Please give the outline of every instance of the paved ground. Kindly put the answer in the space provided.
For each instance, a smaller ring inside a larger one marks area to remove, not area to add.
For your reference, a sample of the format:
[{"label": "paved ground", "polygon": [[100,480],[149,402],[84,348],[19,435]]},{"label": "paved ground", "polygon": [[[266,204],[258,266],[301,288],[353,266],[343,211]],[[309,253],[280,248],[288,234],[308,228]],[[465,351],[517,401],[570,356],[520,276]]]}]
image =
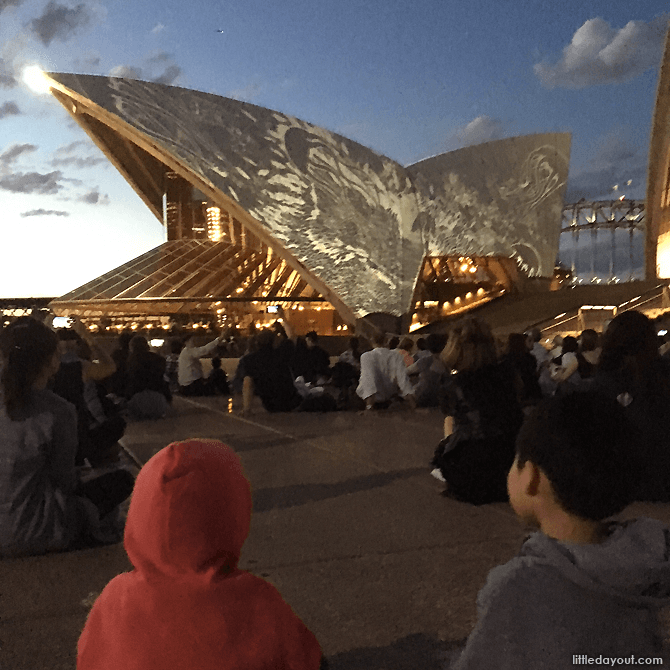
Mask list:
[{"label": "paved ground", "polygon": [[[240,455],[254,491],[254,512],[251,533],[242,553],[241,567],[270,580],[316,634],[334,670],[438,669],[444,656],[467,637],[475,621],[475,598],[490,568],[515,555],[524,533],[508,505],[500,504],[477,508],[440,497],[441,485],[427,474],[426,465],[441,434],[442,417],[435,411],[272,415],[259,411],[247,420],[228,412],[228,400],[216,398],[193,401],[177,398],[171,416],[159,422],[143,422],[130,425],[123,443],[143,462],[169,442],[196,436],[213,437],[229,443]],[[131,568],[122,546],[0,562],[0,669],[5,670],[73,670],[76,660],[76,643],[91,602],[113,576]],[[638,505],[627,514],[644,513],[670,522],[670,505]]]}]

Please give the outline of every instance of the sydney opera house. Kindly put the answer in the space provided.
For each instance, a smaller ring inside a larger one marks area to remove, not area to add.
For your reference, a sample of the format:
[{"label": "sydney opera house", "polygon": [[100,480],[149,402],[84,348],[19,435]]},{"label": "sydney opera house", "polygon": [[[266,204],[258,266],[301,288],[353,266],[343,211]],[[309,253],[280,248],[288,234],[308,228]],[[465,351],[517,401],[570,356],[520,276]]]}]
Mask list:
[{"label": "sydney opera house", "polygon": [[192,90],[121,78],[49,73],[51,91],[165,226],[166,243],[50,303],[55,313],[113,317],[187,315],[243,325],[268,321],[279,304],[292,310],[298,331],[314,329],[327,335],[368,322],[395,332],[409,332],[428,322],[462,312],[511,291],[531,290],[550,281],[557,254],[570,147],[569,134],[539,134],[505,139],[442,154],[406,167],[349,139],[286,114],[242,102]]}]

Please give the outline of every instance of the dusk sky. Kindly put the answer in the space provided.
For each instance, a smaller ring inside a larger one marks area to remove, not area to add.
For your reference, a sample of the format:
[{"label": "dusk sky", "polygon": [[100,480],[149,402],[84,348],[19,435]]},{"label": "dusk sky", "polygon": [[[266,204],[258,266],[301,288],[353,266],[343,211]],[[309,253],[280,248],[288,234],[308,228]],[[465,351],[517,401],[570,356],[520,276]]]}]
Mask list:
[{"label": "dusk sky", "polygon": [[[35,64],[48,71],[125,76],[202,90],[282,111],[351,138],[405,165],[435,154],[494,139],[537,132],[572,132],[572,150],[567,201],[617,197],[644,198],[649,135],[660,61],[669,16],[667,0],[565,0],[559,3],[542,0],[418,0],[402,3],[395,0],[309,0],[204,2],[199,0],[77,2],[0,0],[0,297],[59,296],[165,241],[165,231],[122,177],[53,97],[35,95],[20,79],[24,67]],[[631,186],[613,193],[612,186],[630,181]]]}]

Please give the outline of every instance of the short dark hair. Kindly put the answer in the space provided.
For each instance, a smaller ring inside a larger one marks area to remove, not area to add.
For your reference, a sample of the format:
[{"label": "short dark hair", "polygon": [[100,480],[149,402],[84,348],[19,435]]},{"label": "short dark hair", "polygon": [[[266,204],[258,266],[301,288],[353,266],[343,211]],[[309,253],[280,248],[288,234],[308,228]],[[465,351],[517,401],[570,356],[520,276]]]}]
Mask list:
[{"label": "short dark hair", "polygon": [[308,332],[307,332],[305,336],[306,339],[311,339],[315,344],[318,340],[318,336],[316,332],[317,331],[312,330]]},{"label": "short dark hair", "polygon": [[507,347],[508,353],[520,355],[528,352],[528,348],[526,342],[527,338],[524,334],[518,333],[510,333],[508,336],[508,340]]},{"label": "short dark hair", "polygon": [[427,336],[425,341],[426,347],[432,354],[436,355],[441,353],[445,346],[447,338],[445,334],[437,333],[432,333]]},{"label": "short dark hair", "polygon": [[578,351],[578,342],[576,338],[572,336],[567,336],[563,338],[562,347],[562,353],[573,353]]},{"label": "short dark hair", "polygon": [[533,343],[539,342],[542,338],[542,334],[539,328],[531,328],[525,333],[529,339],[530,338]]},{"label": "short dark hair", "polygon": [[543,400],[525,420],[516,440],[517,466],[522,467],[527,462],[533,463],[543,471],[551,483],[556,499],[564,510],[581,518],[598,521],[619,513],[634,500],[635,493],[638,488],[639,468],[635,433],[619,403],[595,391],[583,391],[560,397],[556,396]]},{"label": "short dark hair", "polygon": [[275,331],[271,329],[265,329],[256,335],[256,339],[258,350],[272,349],[276,336]]},{"label": "short dark hair", "polygon": [[373,344],[383,347],[387,342],[387,336],[385,332],[377,330],[372,334],[372,340]]},{"label": "short dark hair", "polygon": [[580,336],[581,344],[581,349],[583,352],[594,351],[598,347],[599,337],[598,333],[593,329],[586,329],[582,331]]}]

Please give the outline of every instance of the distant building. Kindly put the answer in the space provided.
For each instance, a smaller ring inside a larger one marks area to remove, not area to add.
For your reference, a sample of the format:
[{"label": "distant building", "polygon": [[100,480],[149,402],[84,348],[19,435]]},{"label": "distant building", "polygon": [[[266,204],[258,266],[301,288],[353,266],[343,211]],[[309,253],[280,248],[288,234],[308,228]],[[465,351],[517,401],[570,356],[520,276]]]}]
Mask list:
[{"label": "distant building", "polygon": [[648,280],[655,277],[666,279],[670,277],[670,27],[667,34],[664,53],[661,63],[655,108],[653,117],[648,170],[646,202],[646,214],[647,228],[645,258],[645,273]]},{"label": "distant building", "polygon": [[52,302],[53,311],[84,316],[195,316],[241,326],[272,321],[276,304],[291,308],[298,331],[316,330],[326,334],[368,322],[395,332],[406,332],[434,320],[461,312],[512,290],[523,291],[536,284],[548,288],[557,256],[570,147],[570,134],[538,134],[495,141],[447,153],[405,167],[346,138],[280,112],[192,90],[121,78],[50,73],[51,92],[112,162],[166,228],[166,243]]}]

